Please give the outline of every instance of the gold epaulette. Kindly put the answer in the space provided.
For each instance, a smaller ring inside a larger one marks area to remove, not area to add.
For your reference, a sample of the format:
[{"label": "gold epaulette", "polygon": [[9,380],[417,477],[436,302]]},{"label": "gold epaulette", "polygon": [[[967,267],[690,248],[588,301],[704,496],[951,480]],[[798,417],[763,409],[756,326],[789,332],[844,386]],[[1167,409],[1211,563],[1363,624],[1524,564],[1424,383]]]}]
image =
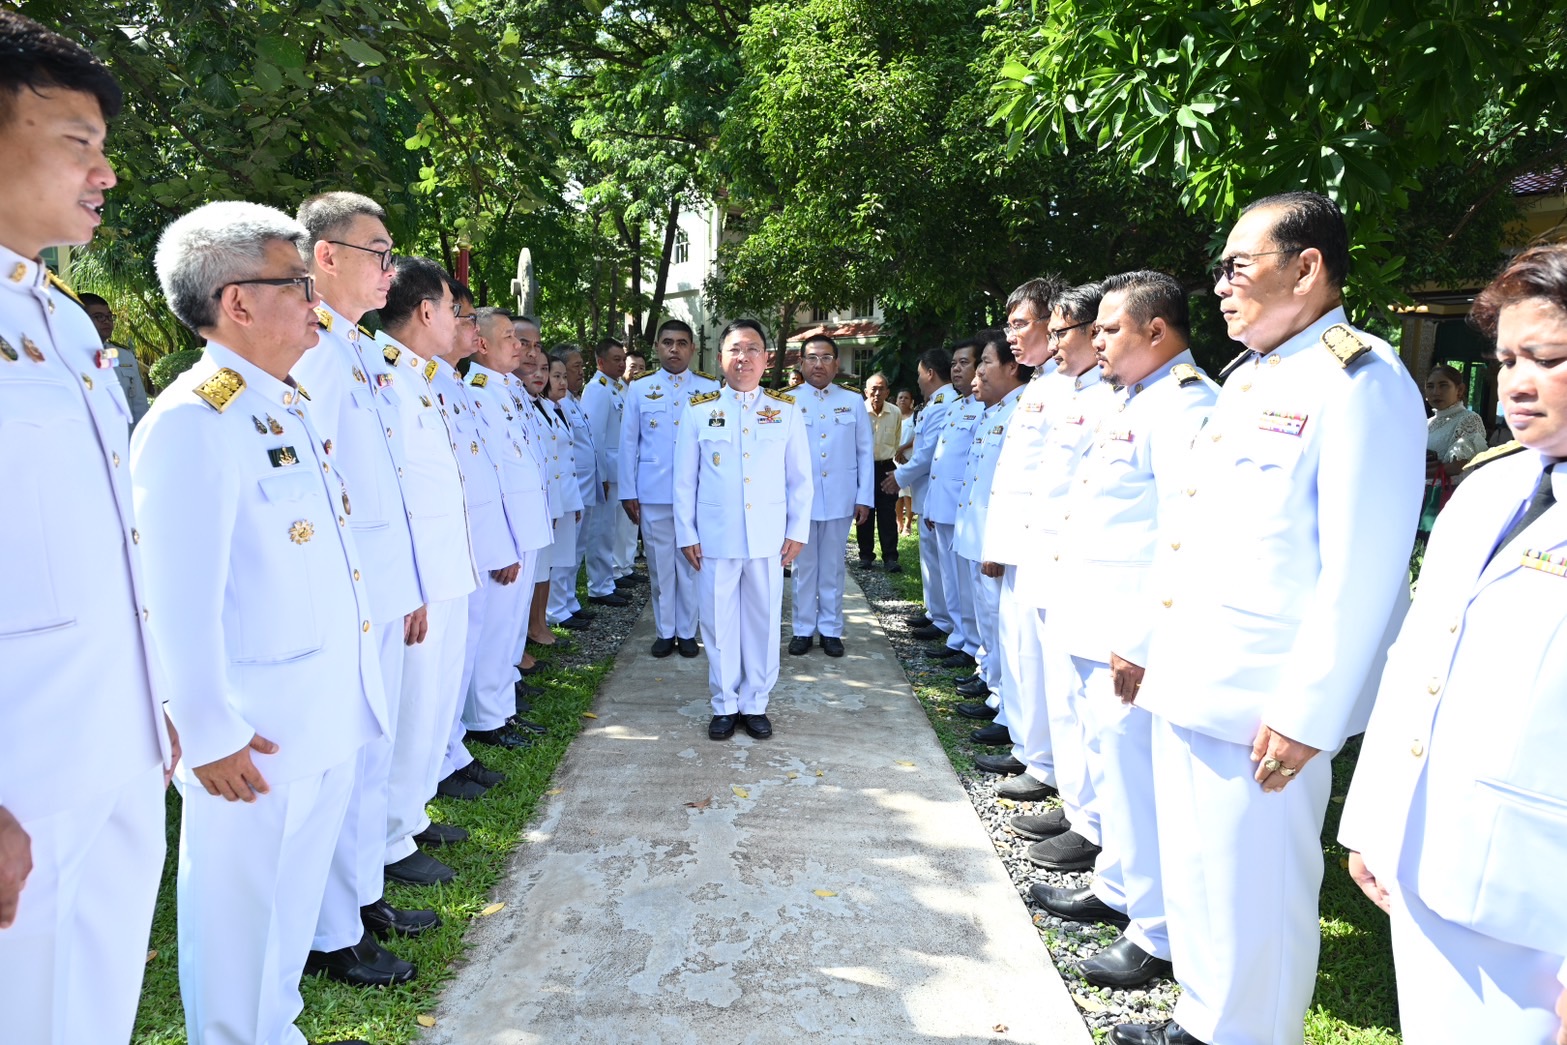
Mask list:
[{"label": "gold epaulette", "polygon": [[858,394],[863,394],[862,388],[849,382],[834,382],[840,387],[855,393]]},{"label": "gold epaulette", "polygon": [[1362,340],[1351,328],[1344,324],[1336,324],[1323,331],[1320,342],[1338,359],[1341,367],[1347,368],[1358,359],[1371,351],[1371,345]]},{"label": "gold epaulette", "polygon": [[1461,474],[1466,475],[1485,465],[1520,452],[1526,448],[1519,442],[1514,440],[1496,447],[1488,449],[1477,454],[1463,467]]},{"label": "gold epaulette", "polygon": [[314,310],[320,326],[328,332],[332,331],[334,319],[331,312],[325,306],[318,306]]},{"label": "gold epaulette", "polygon": [[75,292],[62,280],[52,271],[47,271],[46,276],[47,282],[62,292],[72,300],[85,309],[85,306]]},{"label": "gold epaulette", "polygon": [[432,381],[438,372],[438,366],[436,361],[433,359],[426,363],[423,372],[424,376],[427,381]]},{"label": "gold epaulette", "polygon": [[600,374],[597,378],[597,382],[601,385],[608,385],[608,381],[604,375]]},{"label": "gold epaulette", "polygon": [[1184,363],[1175,365],[1171,370],[1171,374],[1176,378],[1179,386],[1184,387],[1202,380],[1202,375],[1196,366]]},{"label": "gold epaulette", "polygon": [[664,375],[666,371],[660,370],[650,370],[640,375],[634,379],[632,383],[640,382],[653,377]]},{"label": "gold epaulette", "polygon": [[1222,385],[1236,369],[1254,355],[1250,349],[1245,349],[1221,369],[1218,375],[1218,382]]},{"label": "gold epaulette", "polygon": [[716,376],[697,370],[692,370],[691,372],[696,375],[705,379],[715,381],[719,380]]},{"label": "gold epaulette", "polygon": [[796,399],[791,395],[771,389],[764,389],[764,394],[770,398],[793,405]]},{"label": "gold epaulette", "polygon": [[389,365],[396,366],[402,352],[396,346],[390,345],[386,345],[383,349],[383,357]]},{"label": "gold epaulette", "polygon": [[473,387],[482,388],[487,386],[487,374],[477,373],[470,376],[469,384]]},{"label": "gold epaulette", "polygon": [[721,395],[720,391],[716,390],[704,393],[698,393],[694,394],[690,397],[689,404],[693,406],[699,405],[719,399]]},{"label": "gold epaulette", "polygon": [[943,402],[945,398],[945,393],[938,393],[932,401],[932,404],[939,404]]},{"label": "gold epaulette", "polygon": [[221,414],[246,386],[243,377],[238,373],[226,367],[218,370],[209,378],[194,389],[196,395]]}]

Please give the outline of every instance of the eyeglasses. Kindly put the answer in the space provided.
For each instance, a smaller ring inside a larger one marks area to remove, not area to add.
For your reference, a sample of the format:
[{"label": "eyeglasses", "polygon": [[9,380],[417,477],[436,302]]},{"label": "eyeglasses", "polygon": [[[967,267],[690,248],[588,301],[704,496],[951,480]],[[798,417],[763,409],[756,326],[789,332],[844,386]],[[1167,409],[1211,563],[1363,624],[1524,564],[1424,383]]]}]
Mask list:
[{"label": "eyeglasses", "polygon": [[253,285],[280,286],[302,286],[306,301],[315,301],[315,280],[313,276],[307,275],[303,276],[280,278],[257,278],[232,281],[221,286],[213,293],[213,300],[220,300],[224,290],[230,286]]},{"label": "eyeglasses", "polygon": [[454,317],[460,322],[465,322],[472,323],[476,328],[478,318],[476,312],[471,312],[463,313],[461,304],[453,304],[453,311]]},{"label": "eyeglasses", "polygon": [[1252,261],[1258,258],[1284,254],[1299,254],[1306,248],[1298,247],[1241,255],[1232,255],[1220,258],[1212,271],[1213,280],[1216,284],[1222,280],[1234,281],[1237,271],[1237,264],[1241,267],[1242,274]]},{"label": "eyeglasses", "polygon": [[1052,341],[1061,341],[1065,335],[1071,331],[1091,324],[1094,320],[1086,320],[1075,324],[1059,328],[1047,330],[1047,340]]},{"label": "eyeglasses", "polygon": [[1035,323],[1046,321],[1041,318],[1028,318],[1026,319],[1018,319],[1008,320],[1005,325],[1007,330],[1014,333],[1021,333]]},{"label": "eyeglasses", "polygon": [[805,363],[820,364],[825,364],[836,361],[836,355],[830,354],[806,354],[801,357],[801,361]]},{"label": "eyeglasses", "polygon": [[389,247],[382,250],[375,249],[341,241],[329,240],[325,242],[346,247],[378,256],[381,272],[389,271],[392,266],[392,260],[393,248]]}]

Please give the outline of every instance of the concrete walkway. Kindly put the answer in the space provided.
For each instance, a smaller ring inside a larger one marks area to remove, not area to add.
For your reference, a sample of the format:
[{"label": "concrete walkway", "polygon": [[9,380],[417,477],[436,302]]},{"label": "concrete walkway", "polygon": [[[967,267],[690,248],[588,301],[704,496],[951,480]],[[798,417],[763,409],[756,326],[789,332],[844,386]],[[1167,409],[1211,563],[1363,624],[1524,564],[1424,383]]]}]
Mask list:
[{"label": "concrete walkway", "polygon": [[1076,1045],[1092,1040],[861,593],[851,586],[846,658],[782,656],[782,676],[771,700],[772,740],[709,741],[706,658],[653,660],[651,608],[643,614],[596,700],[595,715],[560,765],[556,787],[495,898],[508,906],[472,927],[470,958],[446,993],[427,1041],[452,1045],[523,1045],[529,1043],[1013,1042]]}]

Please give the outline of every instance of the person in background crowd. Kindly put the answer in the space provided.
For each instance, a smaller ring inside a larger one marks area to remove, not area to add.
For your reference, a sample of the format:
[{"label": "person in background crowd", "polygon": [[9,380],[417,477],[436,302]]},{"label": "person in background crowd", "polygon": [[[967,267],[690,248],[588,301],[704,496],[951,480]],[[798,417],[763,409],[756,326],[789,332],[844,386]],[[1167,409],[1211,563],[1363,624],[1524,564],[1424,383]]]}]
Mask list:
[{"label": "person in background crowd", "polygon": [[580,499],[576,494],[574,468],[570,484],[566,482],[561,457],[561,431],[543,393],[549,378],[549,361],[544,352],[538,322],[530,316],[513,317],[514,332],[521,348],[518,366],[513,373],[518,420],[529,427],[545,479],[551,524],[549,544],[541,551],[536,563],[525,636],[518,644],[517,659],[526,668],[534,663],[526,648],[527,643],[548,647],[557,646],[558,640],[546,623],[550,579],[563,519],[570,518],[574,529],[576,511],[580,511]]},{"label": "person in background crowd", "polygon": [[[905,454],[912,449],[915,419],[915,401],[913,393],[906,388],[897,393],[895,404],[901,416],[897,452]],[[895,504],[895,516],[900,537],[913,535],[914,519],[911,489],[900,486]]]},{"label": "person in background crowd", "polygon": [[120,113],[122,92],[108,69],[81,46],[8,9],[0,14],[0,152],[8,161],[0,183],[0,441],[6,456],[0,495],[7,501],[7,539],[0,547],[0,638],[6,681],[0,689],[0,1014],[0,1039],[47,1045],[127,1041],[133,1032],[165,843],[164,791],[180,748],[160,704],[167,697],[151,622],[139,524],[132,509],[127,409],[91,321],[39,259],[46,247],[90,242],[116,175],[103,152],[109,121]]},{"label": "person in background crowd", "polygon": [[621,378],[623,382],[628,385],[648,372],[647,355],[641,348],[633,347],[626,350]]},{"label": "person in background crowd", "polygon": [[872,506],[874,518],[855,524],[860,567],[868,569],[875,565],[875,545],[879,541],[884,568],[891,573],[900,572],[896,521],[894,517],[895,495],[883,492],[882,487],[885,478],[895,467],[894,456],[898,446],[901,416],[898,410],[888,402],[890,386],[885,374],[873,374],[865,384],[865,405],[872,422],[873,438],[873,459],[876,503]]},{"label": "person in background crowd", "polygon": [[130,410],[132,426],[141,420],[148,408],[148,402],[141,370],[133,350],[113,341],[116,317],[108,301],[100,295],[85,292],[78,295],[78,299],[86,310],[98,334],[104,349],[112,349],[116,374]]},{"label": "person in background crowd", "polygon": [[976,342],[972,338],[953,345],[949,378],[956,398],[949,408],[932,454],[929,483],[922,516],[921,541],[935,540],[934,566],[940,573],[940,587],[945,596],[951,629],[939,658],[948,667],[975,668],[978,640],[973,595],[965,570],[960,570],[954,545],[959,501],[963,500],[964,474],[968,457],[984,407],[971,393],[978,350]]},{"label": "person in background crowd", "polygon": [[[582,509],[574,531],[574,553],[569,564],[552,566],[550,598],[547,615],[548,622],[574,630],[589,628],[595,615],[582,606],[577,596],[577,580],[587,554],[587,534],[594,510],[601,502],[604,491],[597,472],[597,451],[593,442],[592,427],[580,403],[585,380],[584,362],[580,348],[574,345],[561,345],[550,351],[552,394],[560,394],[557,402],[570,426],[574,467]],[[555,378],[557,362],[562,374],[558,384]]]},{"label": "person in background crowd", "polygon": [[[1523,451],[1484,465],[1464,482],[1438,521],[1427,546],[1414,604],[1390,652],[1339,830],[1353,876],[1370,899],[1391,916],[1401,1027],[1405,1041],[1427,1045],[1492,1042],[1546,1045],[1567,1042],[1567,913],[1561,901],[1560,874],[1567,861],[1567,791],[1560,772],[1567,656],[1561,637],[1567,622],[1567,476],[1557,470],[1567,455],[1567,272],[1567,247],[1552,245],[1523,251],[1476,299],[1473,319],[1496,343],[1499,399]],[[1453,825],[1464,825],[1455,845]]]},{"label": "person in background crowd", "polygon": [[1422,533],[1428,533],[1436,516],[1447,502],[1469,461],[1488,448],[1485,427],[1481,418],[1463,404],[1465,382],[1459,370],[1447,365],[1438,365],[1431,370],[1425,382],[1425,399],[1433,414],[1427,420],[1426,489],[1420,528]]},{"label": "person in background crowd", "polygon": [[[934,348],[922,353],[917,369],[921,393],[926,398],[926,406],[920,411],[914,448],[907,462],[897,466],[880,480],[880,492],[894,501],[900,487],[907,485],[912,491],[914,512],[923,517],[930,476],[931,461],[949,408],[957,399],[950,383],[951,359],[946,349]],[[946,638],[954,629],[949,593],[942,588],[942,575],[938,566],[937,541],[924,539],[919,542],[920,570],[926,610],[931,623],[913,630],[914,637],[927,641]]]},{"label": "person in background crowd", "polygon": [[624,406],[624,386],[619,376],[625,369],[625,348],[615,339],[603,339],[595,348],[596,372],[588,381],[581,397],[582,408],[589,421],[597,456],[597,474],[601,483],[603,499],[592,511],[588,527],[587,565],[589,602],[611,606],[627,606],[630,601],[616,591],[621,573],[616,561],[621,522],[625,517],[619,498],[619,452]]}]

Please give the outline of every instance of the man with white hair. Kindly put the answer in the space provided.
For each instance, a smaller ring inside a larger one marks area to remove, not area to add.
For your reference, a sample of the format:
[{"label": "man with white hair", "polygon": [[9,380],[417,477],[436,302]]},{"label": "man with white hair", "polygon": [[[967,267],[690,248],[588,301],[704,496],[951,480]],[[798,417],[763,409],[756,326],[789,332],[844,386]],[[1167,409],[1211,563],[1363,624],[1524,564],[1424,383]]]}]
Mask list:
[{"label": "man with white hair", "polygon": [[131,465],[147,584],[146,620],[159,644],[182,654],[167,661],[167,704],[186,748],[178,900],[180,986],[190,1040],[212,1045],[304,1042],[292,1021],[303,1008],[299,987],[362,746],[385,735],[386,712],[364,566],[347,522],[354,510],[332,446],[313,421],[308,395],[289,373],[319,337],[314,284],[296,247],[306,231],[280,210],[226,201],[199,208],[164,230],[154,261],[164,293],[179,320],[208,341],[203,358],[159,397],[133,439]]}]

